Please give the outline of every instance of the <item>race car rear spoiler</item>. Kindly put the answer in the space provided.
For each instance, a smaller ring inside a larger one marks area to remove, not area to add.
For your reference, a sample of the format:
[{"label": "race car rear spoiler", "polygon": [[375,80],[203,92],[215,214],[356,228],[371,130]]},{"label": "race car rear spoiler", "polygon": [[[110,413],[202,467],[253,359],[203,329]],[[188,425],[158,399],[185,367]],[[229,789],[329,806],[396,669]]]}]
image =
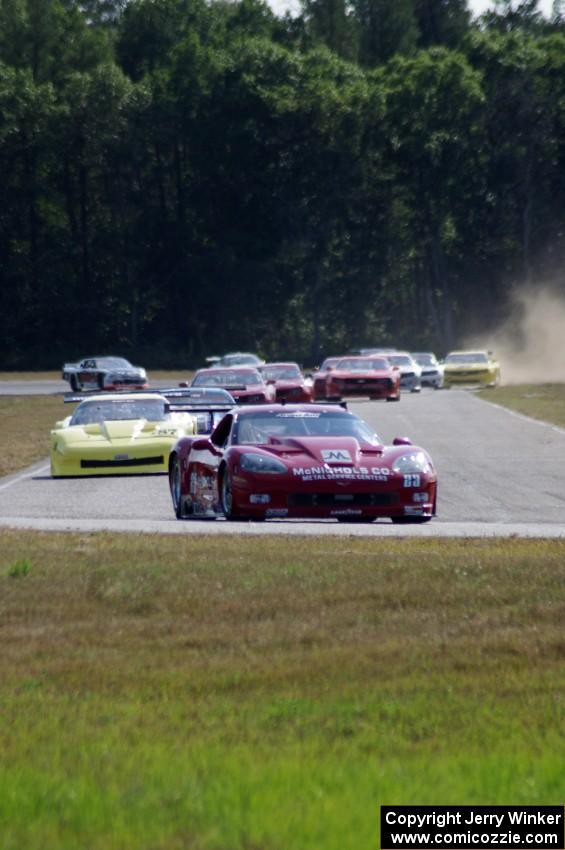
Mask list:
[{"label": "race car rear spoiler", "polygon": [[[227,412],[233,409],[236,403],[210,403],[202,393],[202,402],[195,395],[194,390],[190,391],[175,388],[162,390],[142,390],[132,391],[136,395],[141,397],[159,395],[165,398],[167,402],[167,407],[170,412],[182,412],[192,414],[197,421],[197,434],[207,434],[211,432]],[[79,393],[65,395],[64,403],[77,403],[85,399],[91,399],[96,395],[102,393]],[[112,393],[112,397],[119,398],[120,392]]]},{"label": "race car rear spoiler", "polygon": [[[229,410],[231,397],[226,391],[227,399],[221,398],[216,401],[211,400],[209,390],[221,392],[221,388],[184,388],[175,387],[169,388],[123,389],[109,391],[95,390],[64,394],[64,403],[77,403],[83,400],[99,395],[110,395],[114,398],[118,398],[123,395],[148,396],[162,396],[168,400],[181,403],[181,401],[189,402],[195,405],[228,406]],[[236,403],[235,398],[231,406],[232,408]]]}]

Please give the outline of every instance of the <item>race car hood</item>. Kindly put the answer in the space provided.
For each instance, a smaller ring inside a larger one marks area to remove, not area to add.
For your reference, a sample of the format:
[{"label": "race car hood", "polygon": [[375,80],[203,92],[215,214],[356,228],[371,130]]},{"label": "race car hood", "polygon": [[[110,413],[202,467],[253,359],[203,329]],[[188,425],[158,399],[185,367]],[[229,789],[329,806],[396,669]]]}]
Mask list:
[{"label": "race car hood", "polygon": [[274,381],[268,383],[273,383],[276,388],[281,389],[288,389],[296,387],[301,387],[305,385],[305,382],[299,378],[293,379],[282,379]]},{"label": "race car hood", "polygon": [[458,364],[445,364],[445,371],[454,372],[464,372],[475,371],[480,372],[488,370],[492,368],[492,364],[488,363],[482,363],[474,362],[476,363]]},{"label": "race car hood", "polygon": [[389,378],[391,375],[390,371],[386,370],[368,370],[364,371],[334,370],[328,373],[330,378],[347,379],[345,378],[362,379]]},{"label": "race car hood", "polygon": [[127,420],[108,421],[98,424],[90,424],[82,426],[71,426],[62,430],[60,434],[66,442],[71,443],[82,441],[87,442],[94,442],[103,441],[111,443],[127,440],[134,440],[154,435],[165,436],[175,436],[178,432],[179,426],[171,422],[150,422],[145,419]]},{"label": "race car hood", "polygon": [[402,376],[408,373],[418,375],[421,371],[421,367],[417,365],[399,364],[395,364],[395,366],[400,372]]},{"label": "race car hood", "polygon": [[[257,446],[261,450],[272,454],[291,463],[295,462],[302,464],[310,462],[319,465],[327,465],[331,467],[357,466],[371,459],[382,455],[384,447],[365,444],[360,444],[357,439],[350,437],[295,437],[282,440],[272,439],[268,444]],[[250,446],[249,452],[255,448]]]},{"label": "race car hood", "polygon": [[265,390],[266,385],[262,384],[240,384],[238,385],[227,386],[223,388],[234,395],[239,394],[246,392],[253,393],[261,392]]},{"label": "race car hood", "polygon": [[126,378],[130,378],[133,376],[138,377],[145,378],[146,374],[145,371],[134,367],[130,369],[123,368],[115,369],[108,369],[105,373],[107,377],[111,377],[115,379]]}]

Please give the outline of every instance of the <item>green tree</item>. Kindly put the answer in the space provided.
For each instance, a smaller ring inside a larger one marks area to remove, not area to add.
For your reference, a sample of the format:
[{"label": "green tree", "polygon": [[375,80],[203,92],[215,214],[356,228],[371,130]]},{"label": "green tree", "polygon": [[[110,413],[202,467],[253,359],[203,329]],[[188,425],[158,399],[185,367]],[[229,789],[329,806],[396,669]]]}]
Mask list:
[{"label": "green tree", "polygon": [[397,182],[392,192],[393,231],[400,227],[401,241],[410,255],[412,268],[411,279],[396,283],[405,308],[423,328],[431,322],[435,336],[445,348],[451,347],[455,338],[455,310],[462,266],[462,252],[468,220],[468,211],[482,195],[481,154],[484,144],[481,127],[484,100],[480,76],[461,55],[436,47],[411,59],[394,59],[377,77],[387,92],[387,131],[390,147],[390,157],[396,171]]},{"label": "green tree", "polygon": [[408,54],[414,52],[418,35],[416,20],[412,0],[398,0],[392,6],[388,0],[353,0],[352,5],[354,18],[358,28],[359,48],[359,60],[364,66],[373,67],[387,61],[396,53]]},{"label": "green tree", "polygon": [[426,47],[437,45],[441,45],[453,48],[459,46],[468,29],[470,17],[466,0],[414,0],[414,11],[419,31],[419,46]]},{"label": "green tree", "polygon": [[357,37],[354,19],[346,0],[302,0],[303,14],[307,29],[315,41],[324,45],[339,56],[346,59],[355,59],[357,55]]}]

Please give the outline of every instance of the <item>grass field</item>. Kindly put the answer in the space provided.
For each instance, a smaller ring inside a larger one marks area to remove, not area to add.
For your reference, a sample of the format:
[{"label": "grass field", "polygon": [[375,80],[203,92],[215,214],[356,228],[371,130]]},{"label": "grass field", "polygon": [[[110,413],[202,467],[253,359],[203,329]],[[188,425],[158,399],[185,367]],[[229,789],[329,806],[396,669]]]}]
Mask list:
[{"label": "grass field", "polygon": [[12,473],[46,457],[49,452],[50,431],[57,420],[62,419],[72,411],[72,406],[64,404],[60,396],[0,396],[0,477]]},{"label": "grass field", "polygon": [[503,386],[498,388],[482,390],[479,394],[484,400],[491,401],[537,419],[553,423],[561,427],[565,427],[565,383],[561,384],[542,384]]},{"label": "grass field", "polygon": [[[65,405],[61,395],[0,396],[0,477],[12,473],[46,457],[49,452],[50,431],[57,420],[63,419],[73,411],[75,405]],[[189,376],[170,372],[156,373],[154,379],[170,380],[172,385]],[[37,373],[36,379],[49,377],[60,378],[58,373]],[[35,373],[18,373],[21,380],[33,379]],[[17,373],[0,373],[0,380],[5,380],[7,375],[13,375]]]},{"label": "grass field", "polygon": [[370,850],[377,847],[377,817],[379,804],[530,804],[563,802],[563,734],[565,541],[305,540],[49,534],[0,532],[0,752],[0,830],[2,850],[332,850]]}]

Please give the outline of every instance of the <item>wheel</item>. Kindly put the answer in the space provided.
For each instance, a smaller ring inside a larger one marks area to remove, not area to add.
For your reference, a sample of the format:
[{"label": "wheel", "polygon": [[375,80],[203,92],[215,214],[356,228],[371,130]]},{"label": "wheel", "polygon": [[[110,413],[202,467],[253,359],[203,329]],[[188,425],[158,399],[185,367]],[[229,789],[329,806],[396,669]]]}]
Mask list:
[{"label": "wheel", "polygon": [[102,372],[97,375],[97,382],[99,389],[103,390],[104,388],[104,382],[105,376]]},{"label": "wheel", "polygon": [[387,397],[386,400],[388,402],[399,402],[400,400],[400,394],[399,394],[396,396]]},{"label": "wheel", "polygon": [[74,392],[78,392],[80,388],[79,385],[76,375],[72,374],[70,377],[70,382],[71,390]]},{"label": "wheel", "polygon": [[428,522],[433,518],[430,516],[416,516],[412,517],[408,516],[403,516],[399,517],[391,517],[393,524],[420,524]]},{"label": "wheel", "polygon": [[169,479],[171,495],[175,514],[177,519],[183,519],[184,515],[182,501],[182,473],[180,463],[178,456],[175,456],[172,463]]},{"label": "wheel", "polygon": [[421,392],[421,385],[417,386],[415,386],[411,388],[411,392],[413,393],[417,393]]},{"label": "wheel", "polygon": [[234,504],[234,498],[232,484],[229,472],[225,467],[222,479],[221,488],[221,506],[226,520],[231,521],[244,520],[248,518],[243,517],[236,513],[237,510]]}]

